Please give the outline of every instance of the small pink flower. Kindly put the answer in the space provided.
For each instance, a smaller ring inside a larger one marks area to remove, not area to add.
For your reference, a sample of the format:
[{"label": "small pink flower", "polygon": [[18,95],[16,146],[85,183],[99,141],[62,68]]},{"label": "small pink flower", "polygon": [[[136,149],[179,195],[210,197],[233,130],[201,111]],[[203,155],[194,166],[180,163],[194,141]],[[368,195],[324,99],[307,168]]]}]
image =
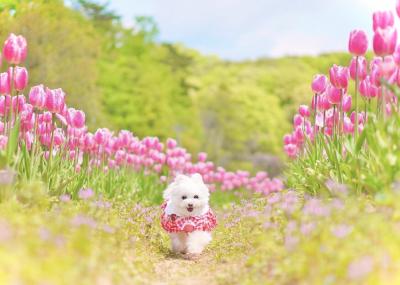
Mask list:
[{"label": "small pink flower", "polygon": [[60,194],[59,200],[62,202],[67,202],[71,201],[71,198],[69,194],[62,194],[61,196]]},{"label": "small pink flower", "polygon": [[87,188],[85,189],[81,189],[78,194],[79,198],[83,200],[85,200],[89,199],[94,196],[94,192],[91,188]]},{"label": "small pink flower", "polygon": [[364,278],[372,271],[374,264],[373,258],[369,256],[365,256],[361,258],[354,261],[349,264],[348,269],[348,277],[352,280],[359,280]]},{"label": "small pink flower", "polygon": [[331,233],[338,238],[342,239],[343,238],[350,234],[352,231],[352,227],[344,224],[340,224],[332,228]]}]

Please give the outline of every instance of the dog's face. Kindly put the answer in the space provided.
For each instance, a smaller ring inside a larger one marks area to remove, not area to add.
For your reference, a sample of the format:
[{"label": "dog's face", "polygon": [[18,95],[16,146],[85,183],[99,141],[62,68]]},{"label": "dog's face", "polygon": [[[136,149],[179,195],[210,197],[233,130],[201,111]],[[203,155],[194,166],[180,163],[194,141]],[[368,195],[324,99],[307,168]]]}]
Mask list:
[{"label": "dog's face", "polygon": [[164,192],[164,199],[168,200],[173,210],[173,212],[179,216],[195,216],[203,214],[208,210],[209,192],[208,188],[204,183],[200,174],[195,174],[191,176],[179,175],[175,178],[174,182],[170,184]]}]

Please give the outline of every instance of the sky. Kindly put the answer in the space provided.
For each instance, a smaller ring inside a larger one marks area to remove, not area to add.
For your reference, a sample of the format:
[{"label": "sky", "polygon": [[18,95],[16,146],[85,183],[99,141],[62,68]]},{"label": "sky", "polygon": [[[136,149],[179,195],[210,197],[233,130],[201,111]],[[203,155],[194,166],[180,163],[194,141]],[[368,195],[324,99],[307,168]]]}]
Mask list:
[{"label": "sky", "polygon": [[287,55],[315,55],[325,52],[346,50],[349,32],[354,29],[363,29],[372,37],[372,13],[377,10],[391,10],[395,13],[395,0],[109,0],[109,7],[122,16],[123,24],[132,27],[134,16],[152,16],[160,29],[159,41],[168,42],[179,42],[188,47],[196,49],[205,54],[212,54],[228,60],[240,60],[255,59],[261,57],[277,57]]}]

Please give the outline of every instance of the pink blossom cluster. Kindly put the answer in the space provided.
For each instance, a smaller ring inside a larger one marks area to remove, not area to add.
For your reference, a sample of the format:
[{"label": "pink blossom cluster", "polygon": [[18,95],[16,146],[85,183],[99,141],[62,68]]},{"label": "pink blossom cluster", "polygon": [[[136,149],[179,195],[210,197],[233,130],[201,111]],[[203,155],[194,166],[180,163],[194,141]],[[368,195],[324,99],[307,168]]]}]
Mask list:
[{"label": "pink blossom cluster", "polygon": [[[362,132],[368,120],[368,110],[371,110],[372,103],[376,103],[377,117],[384,117],[389,116],[394,112],[398,112],[398,99],[387,85],[396,85],[400,87],[400,45],[397,45],[397,31],[394,26],[394,17],[391,11],[378,11],[373,14],[373,49],[376,56],[368,62],[365,56],[368,49],[368,39],[366,33],[361,30],[353,30],[349,35],[348,50],[353,56],[348,66],[338,66],[334,64],[329,71],[329,78],[322,74],[315,75],[311,84],[311,88],[314,94],[310,106],[302,104],[293,119],[293,132],[284,136],[284,150],[289,157],[294,158],[303,152],[306,142],[314,142],[316,134],[322,134],[328,137],[349,135],[356,136]],[[362,112],[358,104],[358,93],[363,101],[364,109]],[[350,95],[350,80],[354,80],[354,94]],[[400,1],[397,2],[397,11],[400,18]]]},{"label": "pink blossom cluster", "polygon": [[38,85],[31,88],[27,98],[21,93],[28,85],[28,73],[26,69],[16,65],[22,63],[26,57],[27,44],[23,37],[11,34],[4,44],[3,56],[10,66],[7,72],[0,74],[0,115],[3,119],[0,125],[0,149],[6,148],[10,131],[16,124],[20,123],[19,139],[21,148],[26,147],[27,151],[35,155],[44,155],[50,164],[53,157],[60,156],[64,159],[72,162],[77,172],[85,171],[90,172],[100,170],[106,173],[112,170],[127,169],[147,175],[157,175],[162,183],[167,182],[179,173],[191,174],[199,172],[212,191],[219,188],[223,191],[243,188],[256,192],[266,194],[283,189],[283,183],[278,179],[270,179],[266,172],[259,172],[253,178],[248,171],[230,172],[207,160],[207,153],[199,153],[194,162],[191,154],[185,149],[179,146],[174,139],[169,138],[165,144],[156,137],[147,137],[140,139],[127,130],[121,130],[117,134],[103,127],[93,132],[87,130],[85,112],[68,107],[66,103],[66,95],[62,89],[51,89],[42,85]]}]

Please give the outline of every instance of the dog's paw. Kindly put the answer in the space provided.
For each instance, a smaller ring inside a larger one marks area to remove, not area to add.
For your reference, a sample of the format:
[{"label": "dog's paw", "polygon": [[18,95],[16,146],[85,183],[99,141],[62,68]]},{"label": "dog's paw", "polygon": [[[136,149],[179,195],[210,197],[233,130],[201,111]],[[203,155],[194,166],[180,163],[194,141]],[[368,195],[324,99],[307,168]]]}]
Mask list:
[{"label": "dog's paw", "polygon": [[183,255],[184,259],[189,260],[195,261],[199,259],[200,259],[201,255],[202,254],[194,253],[187,253]]}]

